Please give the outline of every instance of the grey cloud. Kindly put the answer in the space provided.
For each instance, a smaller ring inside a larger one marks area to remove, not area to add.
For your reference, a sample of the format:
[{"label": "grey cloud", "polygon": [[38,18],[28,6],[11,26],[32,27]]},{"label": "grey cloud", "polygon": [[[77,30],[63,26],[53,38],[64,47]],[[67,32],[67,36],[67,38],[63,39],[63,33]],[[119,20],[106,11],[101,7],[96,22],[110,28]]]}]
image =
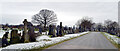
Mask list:
[{"label": "grey cloud", "polygon": [[[39,9],[46,8],[50,9],[56,12],[58,16],[59,15],[60,16],[59,12],[60,13],[63,14],[67,14],[68,16],[73,17],[70,19],[74,18],[74,15],[76,19],[77,18],[84,16],[90,16],[94,18],[94,22],[102,22],[106,19],[109,19],[117,21],[118,20],[117,11],[118,11],[117,8],[118,10],[117,6],[118,6],[116,2],[6,2],[2,4],[2,13],[3,15],[1,16],[5,18],[2,19],[2,23],[4,23],[8,22],[12,24],[20,23],[23,18],[25,17],[29,19],[29,21],[32,16],[33,15],[39,12],[41,10]],[[69,24],[68,22],[70,21],[68,21],[63,24],[73,25],[76,21],[75,19],[72,24],[71,21]],[[65,18],[63,17],[57,17],[59,18],[64,18],[62,19],[63,20],[59,19],[58,19],[59,21],[65,20],[63,19]],[[14,19],[17,17],[22,17],[18,19]],[[13,22],[13,20],[16,21],[16,20],[19,22]],[[7,18],[7,20],[3,20],[5,19]],[[70,17],[65,16],[68,18]],[[63,16],[65,15],[61,15]]]}]

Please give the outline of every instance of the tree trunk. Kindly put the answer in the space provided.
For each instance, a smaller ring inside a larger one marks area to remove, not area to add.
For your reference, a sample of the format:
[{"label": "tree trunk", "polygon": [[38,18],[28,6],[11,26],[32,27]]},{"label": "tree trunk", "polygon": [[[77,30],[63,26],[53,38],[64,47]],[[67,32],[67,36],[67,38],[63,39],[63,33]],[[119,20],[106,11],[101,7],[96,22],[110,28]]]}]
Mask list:
[{"label": "tree trunk", "polygon": [[44,30],[45,32],[46,30],[46,20],[45,18]]}]

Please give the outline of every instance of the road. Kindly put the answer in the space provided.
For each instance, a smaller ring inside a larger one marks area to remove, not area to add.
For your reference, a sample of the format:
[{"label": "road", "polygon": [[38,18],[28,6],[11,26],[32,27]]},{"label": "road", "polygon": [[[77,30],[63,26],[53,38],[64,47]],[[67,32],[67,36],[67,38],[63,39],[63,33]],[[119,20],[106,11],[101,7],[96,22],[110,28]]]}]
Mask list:
[{"label": "road", "polygon": [[[110,49],[118,49],[108,40],[107,41],[107,37],[106,39],[105,36],[99,32],[92,32],[90,33],[85,35],[71,40],[64,42],[54,46],[50,47],[45,50],[42,51],[46,51],[47,49],[108,49],[110,51]],[[52,51],[53,51],[54,50],[52,50]],[[55,50],[55,51],[56,51],[57,50]],[[102,50],[102,51],[103,51],[104,50]],[[112,50],[112,51],[113,51],[114,50]]]}]

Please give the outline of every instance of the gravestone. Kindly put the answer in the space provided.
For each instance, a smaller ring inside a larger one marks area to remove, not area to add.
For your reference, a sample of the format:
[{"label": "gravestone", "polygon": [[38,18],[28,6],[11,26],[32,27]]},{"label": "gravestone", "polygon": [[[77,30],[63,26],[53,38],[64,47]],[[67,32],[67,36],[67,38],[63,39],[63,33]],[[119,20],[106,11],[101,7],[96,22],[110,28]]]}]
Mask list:
[{"label": "gravestone", "polygon": [[39,34],[42,34],[42,29],[39,25]]},{"label": "gravestone", "polygon": [[75,26],[73,26],[72,33],[76,33],[75,30]]},{"label": "gravestone", "polygon": [[52,33],[54,37],[58,36],[56,34],[56,29],[55,25],[52,26],[53,32]]},{"label": "gravestone", "polygon": [[49,31],[48,35],[52,35],[52,25],[49,25]]},{"label": "gravestone", "polygon": [[57,27],[57,31],[56,35],[58,36],[59,35],[59,31],[60,29],[59,24]]},{"label": "gravestone", "polygon": [[75,33],[79,33],[79,28],[76,28]]},{"label": "gravestone", "polygon": [[27,21],[28,23],[27,19],[24,19],[23,24],[24,22],[24,40],[25,44],[27,42],[29,42],[29,37],[27,33]]},{"label": "gravestone", "polygon": [[79,32],[83,32],[81,30],[81,26],[79,26]]},{"label": "gravestone", "polygon": [[30,42],[35,42],[36,41],[35,36],[34,29],[33,25],[29,22],[27,23],[31,25],[28,26],[29,31],[28,29],[28,33]]},{"label": "gravestone", "polygon": [[62,26],[62,22],[60,22],[60,27],[59,36],[63,36],[63,31]]},{"label": "gravestone", "polygon": [[48,35],[52,35],[50,36],[55,37],[57,36],[55,30],[55,26],[53,25],[49,25],[49,31]]},{"label": "gravestone", "polygon": [[71,34],[72,32],[72,30],[70,26],[69,29],[68,34]]},{"label": "gravestone", "polygon": [[64,28],[64,29],[65,34],[69,33],[66,31],[68,30],[66,25]]},{"label": "gravestone", "polygon": [[8,37],[9,32],[7,32],[3,35],[2,40],[2,47],[6,47],[6,46],[10,45],[10,44],[7,39]]},{"label": "gravestone", "polygon": [[13,44],[21,42],[20,41],[20,36],[18,34],[18,30],[13,30],[12,29],[11,34],[10,38],[11,37],[10,39],[10,43]]},{"label": "gravestone", "polygon": [[25,38],[24,35],[25,37],[25,32],[23,31],[22,33],[21,42],[24,43]]}]

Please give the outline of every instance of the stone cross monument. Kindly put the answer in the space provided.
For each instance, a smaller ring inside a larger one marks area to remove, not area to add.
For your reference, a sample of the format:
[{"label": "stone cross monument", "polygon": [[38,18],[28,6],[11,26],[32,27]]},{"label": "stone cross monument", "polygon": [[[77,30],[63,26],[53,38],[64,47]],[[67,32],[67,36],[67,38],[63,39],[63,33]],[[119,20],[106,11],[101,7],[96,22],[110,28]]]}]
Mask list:
[{"label": "stone cross monument", "polygon": [[24,22],[24,34],[25,32],[24,36],[25,34],[24,39],[25,37],[24,42],[26,42],[24,43],[29,42],[29,37],[27,31],[27,21],[28,23],[27,19],[24,19],[23,24]]}]

